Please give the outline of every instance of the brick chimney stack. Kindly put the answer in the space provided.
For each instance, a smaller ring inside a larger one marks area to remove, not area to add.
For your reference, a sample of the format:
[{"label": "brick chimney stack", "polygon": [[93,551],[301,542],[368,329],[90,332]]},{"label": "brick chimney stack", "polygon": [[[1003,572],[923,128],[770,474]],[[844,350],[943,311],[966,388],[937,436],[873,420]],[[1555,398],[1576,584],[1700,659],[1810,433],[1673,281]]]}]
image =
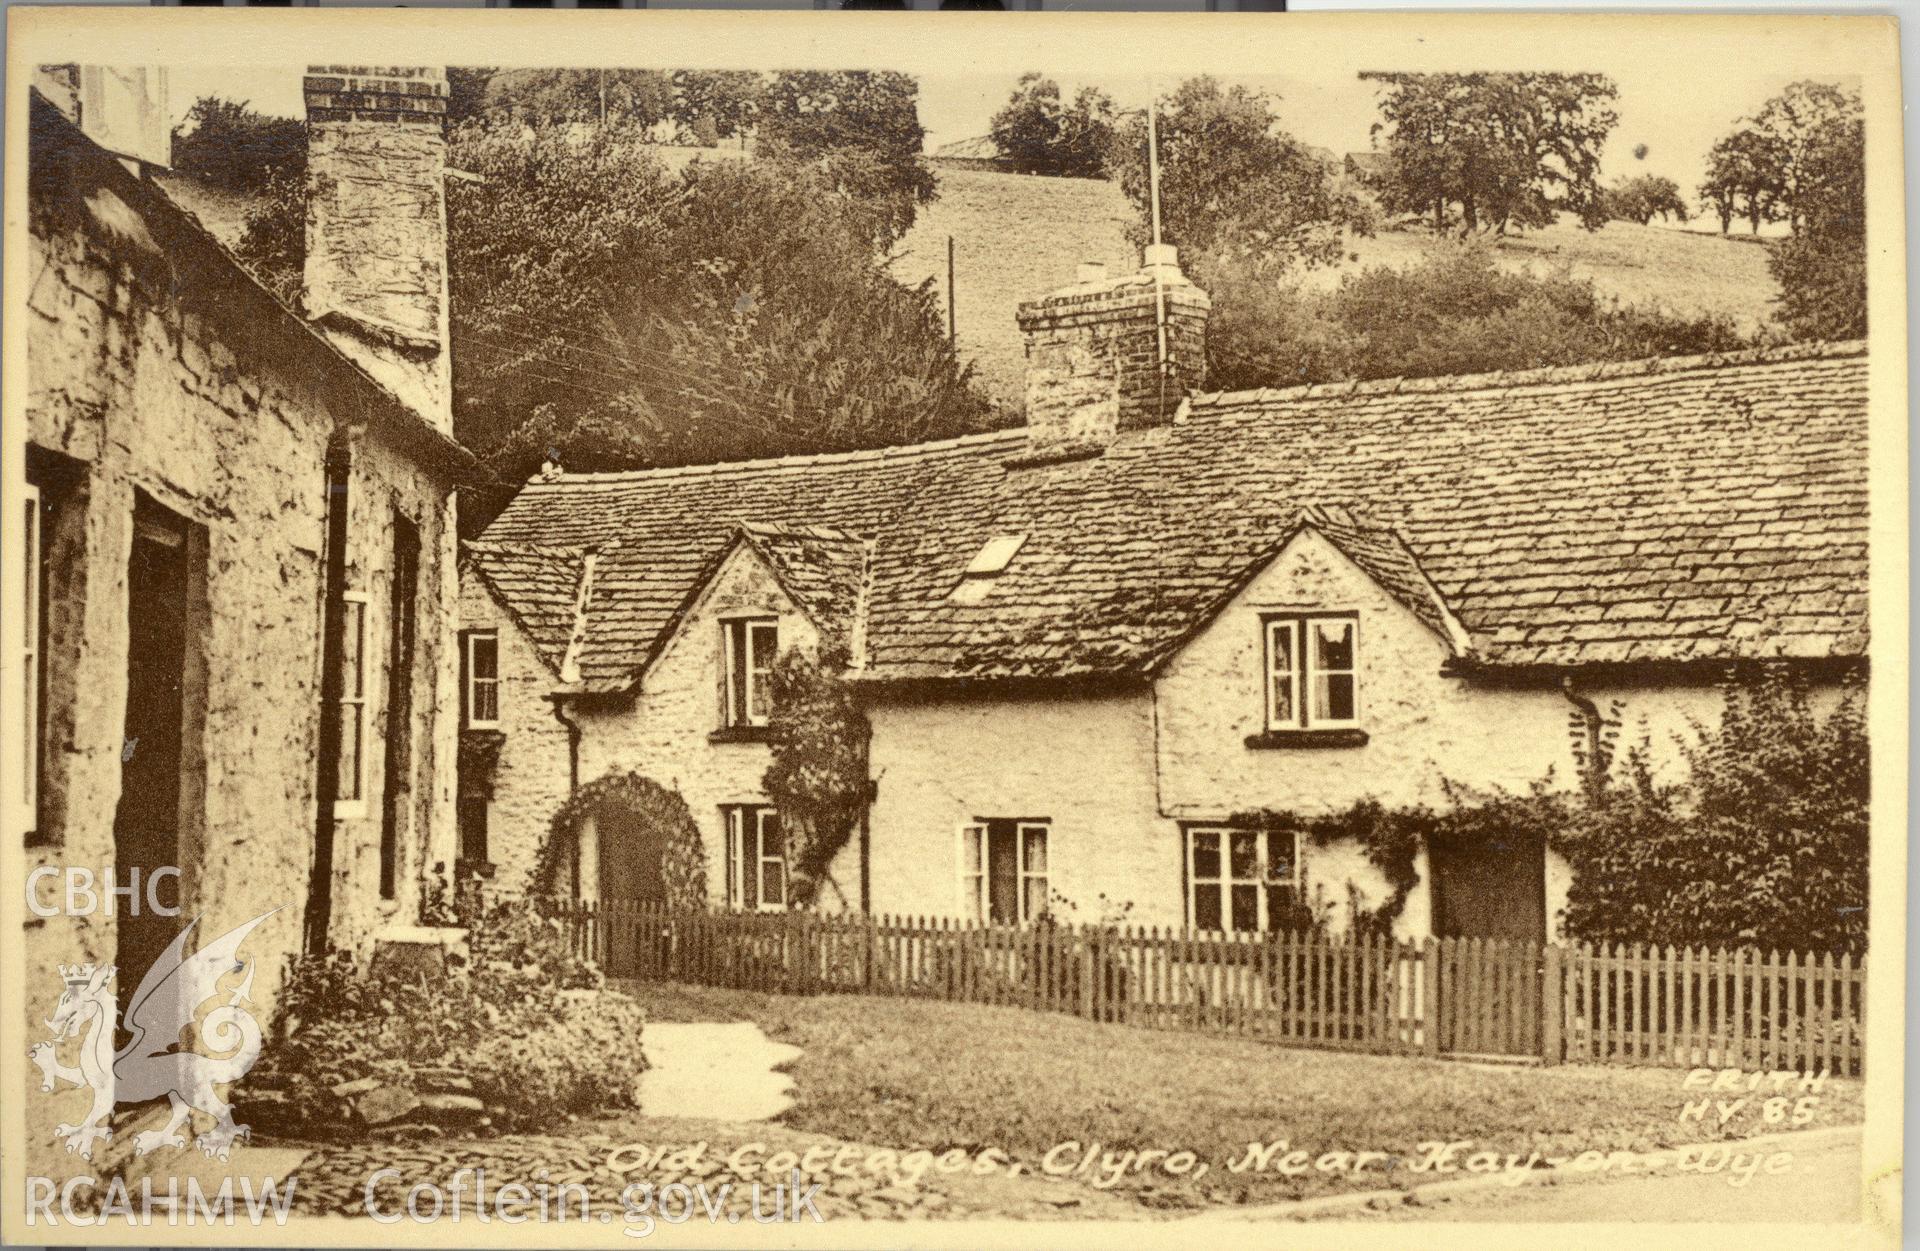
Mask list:
[{"label": "brick chimney stack", "polygon": [[[1076,283],[1018,307],[1018,320],[1027,342],[1027,417],[1032,453],[1037,459],[1097,454],[1120,432],[1169,421],[1182,398],[1205,383],[1205,329],[1210,311],[1210,298],[1181,273],[1173,245],[1146,247],[1140,271],[1109,279],[1098,266],[1083,266]],[[1167,366],[1164,378],[1159,367],[1162,308],[1164,312]]]},{"label": "brick chimney stack", "polygon": [[307,243],[304,276],[304,310],[346,352],[438,429],[451,434],[450,366],[447,346],[448,304],[444,184],[447,87],[444,71],[438,68],[311,66],[303,83],[309,129]]}]

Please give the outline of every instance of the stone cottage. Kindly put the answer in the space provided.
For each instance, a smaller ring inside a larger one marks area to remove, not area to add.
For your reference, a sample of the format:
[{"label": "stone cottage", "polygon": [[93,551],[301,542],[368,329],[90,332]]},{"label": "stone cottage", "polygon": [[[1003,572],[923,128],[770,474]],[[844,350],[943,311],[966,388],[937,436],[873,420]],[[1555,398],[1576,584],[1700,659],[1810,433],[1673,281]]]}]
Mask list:
[{"label": "stone cottage", "polygon": [[[1859,342],[1501,374],[1220,393],[1201,389],[1208,299],[1181,275],[1170,247],[1118,279],[1097,272],[1020,310],[1028,345],[1026,427],[917,446],[654,471],[537,476],[467,552],[463,603],[467,724],[497,735],[468,813],[468,849],[520,877],[569,786],[634,769],[684,796],[707,844],[710,898],[738,908],[781,908],[788,897],[783,837],[763,790],[772,657],[832,633],[850,642],[848,672],[870,720],[871,804],[835,867],[827,905],[1021,924],[1067,904],[1081,921],[1128,906],[1131,923],[1265,930],[1307,891],[1378,902],[1388,887],[1358,846],[1233,825],[1236,813],[1337,811],[1360,799],[1443,804],[1445,783],[1519,789],[1571,764],[1569,732],[1592,734],[1612,708],[1671,762],[1675,735],[1719,712],[1714,680],[1731,664],[1781,659],[1828,687],[1866,666],[1867,360]],[[1567,889],[1564,865],[1538,844],[1423,851],[1396,933],[1544,938]],[[580,874],[583,893],[646,898],[659,877],[630,865]],[[578,852],[587,867],[620,853],[603,836]]]},{"label": "stone cottage", "polygon": [[[24,662],[25,699],[14,698],[7,794],[34,872],[24,1013],[37,1032],[62,991],[58,963],[115,963],[123,1000],[157,954],[196,915],[203,939],[278,908],[249,940],[255,1002],[270,1003],[288,956],[367,943],[388,927],[417,920],[422,870],[453,857],[457,710],[455,488],[474,462],[453,440],[447,380],[442,76],[437,70],[318,68],[304,80],[311,136],[309,240],[303,312],[284,306],[155,183],[156,159],[85,111],[100,94],[97,67],[43,67],[32,90],[24,389],[24,549],[9,556],[9,636]],[[67,873],[93,873],[100,907],[84,916],[59,915]],[[139,874],[141,907],[104,893],[106,872],[124,887]],[[33,1143],[48,1139],[39,1114],[73,1110],[50,1096],[35,1102]]]}]

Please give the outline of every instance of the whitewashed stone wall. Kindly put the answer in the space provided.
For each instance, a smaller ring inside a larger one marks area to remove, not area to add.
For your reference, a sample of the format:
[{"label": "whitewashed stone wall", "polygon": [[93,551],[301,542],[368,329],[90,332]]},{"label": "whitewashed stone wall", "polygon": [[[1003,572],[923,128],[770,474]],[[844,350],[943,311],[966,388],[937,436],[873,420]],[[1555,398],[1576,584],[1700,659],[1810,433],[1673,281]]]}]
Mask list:
[{"label": "whitewashed stone wall", "polygon": [[[23,395],[27,441],[77,470],[72,490],[56,493],[48,666],[45,815],[28,847],[27,868],[82,866],[97,872],[114,863],[129,655],[128,564],[137,491],[205,529],[204,604],[188,621],[188,651],[204,658],[204,685],[186,694],[181,851],[183,915],[209,937],[277,907],[249,942],[255,1002],[270,1012],[286,961],[298,952],[313,869],[328,441],[337,417],[377,401],[369,388],[331,368],[312,336],[105,156],[37,152],[57,172],[33,187],[26,262],[33,276],[22,314],[28,356]],[[449,482],[422,471],[418,454],[364,433],[354,446],[349,561],[353,583],[369,593],[367,816],[336,829],[333,939],[353,946],[417,907],[417,869],[451,846],[453,763],[454,652],[454,507]],[[413,704],[413,783],[401,828],[398,897],[380,899],[378,863],[386,717],[392,509],[415,520],[421,535]],[[22,1013],[37,1038],[60,992],[57,964],[115,960],[115,922],[97,915],[29,919]],[[32,1100],[27,1138],[36,1148],[79,1109],[51,1094]]]},{"label": "whitewashed stone wall", "polygon": [[[710,901],[725,899],[723,805],[766,802],[760,783],[769,761],[769,747],[759,742],[712,743],[708,737],[723,724],[722,622],[731,616],[777,616],[781,650],[816,647],[819,632],[790,601],[759,557],[742,547],[723,563],[653,665],[632,704],[609,710],[578,709],[582,738],[580,780],[584,786],[614,771],[636,770],[684,796],[700,829],[708,858]],[[838,885],[851,898],[857,890],[857,880],[836,869]]]},{"label": "whitewashed stone wall", "polygon": [[493,888],[511,893],[524,890],[553,815],[567,798],[570,782],[569,733],[545,695],[557,684],[558,676],[543,663],[525,633],[489,591],[482,577],[469,566],[463,574],[460,605],[461,629],[495,629],[498,637],[499,675],[499,728],[503,738],[494,769],[492,797],[488,803],[488,855],[495,868]]}]

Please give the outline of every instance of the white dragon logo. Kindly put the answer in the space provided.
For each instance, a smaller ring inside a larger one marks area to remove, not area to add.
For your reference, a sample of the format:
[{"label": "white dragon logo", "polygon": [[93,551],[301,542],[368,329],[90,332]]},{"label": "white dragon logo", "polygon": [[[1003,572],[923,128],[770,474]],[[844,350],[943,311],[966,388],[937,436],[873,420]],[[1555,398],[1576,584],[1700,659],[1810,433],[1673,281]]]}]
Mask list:
[{"label": "white dragon logo", "polygon": [[[214,1118],[214,1126],[194,1141],[208,1157],[226,1160],[236,1139],[249,1136],[249,1127],[234,1123],[231,1108],[213,1089],[245,1076],[261,1052],[262,1036],[258,1023],[240,1004],[247,1000],[252,981],[252,961],[240,961],[238,951],[249,932],[280,909],[274,909],[228,932],[188,957],[182,953],[199,919],[189,923],[149,969],[129,1002],[125,1025],[133,1038],[116,1053],[113,1046],[119,1008],[109,985],[117,970],[113,965],[60,966],[66,988],[48,1025],[53,1037],[30,1048],[27,1057],[42,1071],[41,1091],[54,1091],[58,1080],[93,1089],[92,1110],[77,1124],[58,1124],[55,1134],[71,1152],[91,1160],[95,1142],[112,1136],[108,1119],[116,1103],[139,1104],[166,1096],[172,1113],[164,1128],[135,1134],[136,1153],[143,1155],[165,1146],[186,1147],[180,1131],[196,1110]],[[245,971],[243,981],[199,1022],[199,1041],[224,1055],[217,1058],[179,1048],[181,1032],[194,1024],[200,1008],[218,994],[221,977]],[[89,1027],[75,1067],[59,1063],[56,1045]]]}]

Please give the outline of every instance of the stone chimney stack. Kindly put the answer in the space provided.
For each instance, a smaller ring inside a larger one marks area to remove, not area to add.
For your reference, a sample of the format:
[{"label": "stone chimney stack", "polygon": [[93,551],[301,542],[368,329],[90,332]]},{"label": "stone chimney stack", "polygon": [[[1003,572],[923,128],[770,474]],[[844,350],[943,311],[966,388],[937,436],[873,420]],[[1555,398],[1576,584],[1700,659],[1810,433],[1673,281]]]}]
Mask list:
[{"label": "stone chimney stack", "polygon": [[[1077,282],[1019,307],[1018,322],[1027,339],[1026,408],[1032,455],[1041,459],[1099,453],[1121,431],[1168,422],[1184,395],[1204,385],[1206,327],[1211,299],[1180,272],[1173,245],[1146,247],[1140,271],[1115,278],[1106,277],[1102,266],[1082,265]],[[1160,322],[1164,316],[1167,370],[1160,370]]]},{"label": "stone chimney stack", "polygon": [[304,311],[323,327],[335,343],[435,427],[452,433],[448,328],[444,124],[448,90],[444,71],[436,68],[321,66],[310,68],[303,83],[309,133]]}]

